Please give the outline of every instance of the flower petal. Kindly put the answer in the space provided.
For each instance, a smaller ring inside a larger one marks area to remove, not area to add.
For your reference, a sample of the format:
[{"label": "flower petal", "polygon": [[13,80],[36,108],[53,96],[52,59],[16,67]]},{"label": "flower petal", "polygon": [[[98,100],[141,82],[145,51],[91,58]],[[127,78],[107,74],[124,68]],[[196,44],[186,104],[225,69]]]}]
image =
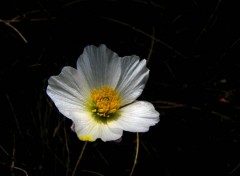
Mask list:
[{"label": "flower petal", "polygon": [[107,85],[111,86],[115,88],[118,82],[119,78],[121,74],[120,60],[118,55],[114,52],[109,49],[104,45],[103,44],[98,47],[92,45],[85,47],[83,53],[79,58],[77,62],[77,69],[83,73],[86,77],[89,85],[90,85],[90,88],[103,87],[101,86]]},{"label": "flower petal", "polygon": [[141,62],[139,57],[134,55],[132,56],[127,56],[122,58],[121,61],[121,69],[122,71],[120,79],[118,84],[116,88],[118,93],[121,95],[122,99],[121,106],[125,105],[130,103],[136,100],[141,94],[143,90],[148,79],[149,73],[149,71],[146,66],[146,61],[144,58]]},{"label": "flower petal", "polygon": [[159,116],[160,114],[155,110],[153,105],[151,103],[143,101],[137,101],[125,107],[120,109],[119,112],[121,115],[121,117],[114,122],[111,123],[116,123],[112,126],[120,126],[123,130],[133,132],[145,132],[149,130],[149,127],[154,125],[158,123],[160,119]]},{"label": "flower petal", "polygon": [[71,119],[70,112],[74,111],[78,111],[82,109],[84,109],[84,105],[86,104],[87,97],[89,97],[89,87],[83,75],[79,74],[77,70],[71,67],[67,67],[69,66],[63,68],[61,73],[57,76],[53,76],[49,78],[48,83],[47,92],[48,96],[52,99],[59,111],[65,116]]},{"label": "flower petal", "polygon": [[87,112],[81,112],[83,113],[77,112],[73,112],[72,115],[74,118],[73,117],[73,122],[75,125],[75,131],[80,140],[94,141],[99,138],[103,141],[110,141],[119,139],[122,135],[123,134],[123,130],[119,128],[114,128],[107,124],[97,122],[92,116],[91,118],[91,113]]}]

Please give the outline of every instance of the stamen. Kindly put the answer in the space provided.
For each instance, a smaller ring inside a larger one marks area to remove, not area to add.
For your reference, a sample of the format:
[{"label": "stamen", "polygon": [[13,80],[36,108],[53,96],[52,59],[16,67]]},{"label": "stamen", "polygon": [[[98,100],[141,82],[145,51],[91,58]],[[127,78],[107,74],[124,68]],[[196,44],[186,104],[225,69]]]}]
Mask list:
[{"label": "stamen", "polygon": [[91,93],[91,101],[90,106],[91,112],[98,116],[99,117],[103,118],[107,118],[114,114],[120,107],[120,98],[116,91],[113,89],[107,86],[103,86],[102,88],[98,88],[93,90]]}]

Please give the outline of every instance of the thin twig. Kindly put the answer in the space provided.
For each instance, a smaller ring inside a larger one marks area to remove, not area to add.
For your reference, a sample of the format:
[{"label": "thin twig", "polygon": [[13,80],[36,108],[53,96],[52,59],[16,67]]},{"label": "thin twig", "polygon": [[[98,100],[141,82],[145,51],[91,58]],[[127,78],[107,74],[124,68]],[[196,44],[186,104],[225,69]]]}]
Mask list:
[{"label": "thin twig", "polygon": [[96,148],[96,151],[99,155],[103,161],[107,166],[109,166],[109,162],[107,160],[98,148]]},{"label": "thin twig", "polygon": [[136,165],[137,164],[139,149],[139,133],[136,133],[136,152],[134,161],[133,166],[131,171],[130,176],[132,176],[133,173]]},{"label": "thin twig", "polygon": [[240,168],[240,163],[235,167],[234,168],[230,173],[230,175],[233,175],[236,171],[236,170]]},{"label": "thin twig", "polygon": [[0,149],[8,156],[10,156],[8,152],[4,149],[2,145],[0,145]]},{"label": "thin twig", "polygon": [[[177,102],[163,101],[159,100],[157,101],[153,101],[151,102],[158,105],[157,106],[157,107],[165,109],[173,108],[186,107],[187,107],[187,105],[178,103]],[[157,104],[162,104],[160,105]]]},{"label": "thin twig", "polygon": [[[163,101],[160,100],[156,101],[152,101],[152,103],[156,104],[156,107],[164,109],[168,109],[181,108],[191,108],[191,109],[200,111],[203,109],[200,107],[198,107],[185,104],[181,104],[176,102]],[[230,118],[230,117],[218,112],[211,110],[213,111],[209,111],[209,113],[220,117],[225,120],[231,121],[233,122],[235,121]]]},{"label": "thin twig", "polygon": [[66,176],[70,175],[68,174],[70,169],[70,152],[68,144],[68,139],[66,129],[65,120],[64,122],[64,131],[65,143],[67,155],[67,165],[66,172]]},{"label": "thin twig", "polygon": [[[10,167],[13,171],[13,169],[19,170],[23,172],[24,172],[25,175],[28,176],[27,171],[21,168],[15,166],[15,161],[14,163],[15,157],[15,152],[16,154],[15,145],[15,135],[13,136],[14,138],[13,145],[12,158],[13,160]],[[7,155],[10,156],[6,150],[0,145],[1,150]]]},{"label": "thin twig", "polygon": [[75,173],[80,162],[80,160],[81,160],[86,147],[88,142],[86,141],[84,144],[78,159],[74,169],[73,172],[72,176],[75,176]]},{"label": "thin twig", "polygon": [[93,174],[100,176],[104,176],[104,175],[94,171],[91,171],[82,169],[81,171]]},{"label": "thin twig", "polygon": [[27,171],[21,168],[14,166],[13,169],[19,170],[23,172],[24,172],[25,175],[28,176],[28,175]]},{"label": "thin twig", "polygon": [[28,43],[27,39],[22,35],[20,31],[8,22],[4,21],[5,20],[0,19],[0,22],[2,22],[7,26],[13,29],[22,39],[25,43]]},{"label": "thin twig", "polygon": [[152,54],[153,49],[155,42],[154,37],[155,39],[155,28],[153,25],[152,33],[152,37],[151,44],[147,59],[147,64],[149,62]]},{"label": "thin twig", "polygon": [[[25,43],[28,43],[27,39],[24,36],[18,29],[11,24],[11,23],[22,22],[22,20],[20,19],[22,16],[26,16],[30,14],[35,14],[41,12],[40,10],[34,10],[32,11],[26,12],[25,14],[21,15],[19,15],[9,20],[6,20],[0,19],[0,22],[4,23],[7,26],[14,30],[21,38]],[[41,21],[54,20],[57,18],[55,17],[51,17],[49,18],[37,18],[29,19],[30,22],[36,22]]]},{"label": "thin twig", "polygon": [[221,3],[222,3],[222,0],[219,0],[217,3],[215,8],[212,13],[209,17],[208,21],[207,22],[203,28],[200,32],[198,36],[196,37],[195,41],[198,41],[204,33],[206,33],[208,28],[216,22],[216,20],[214,20],[215,15],[219,8]]},{"label": "thin twig", "polygon": [[17,118],[16,113],[15,113],[13,105],[9,96],[7,95],[9,94],[5,94],[7,100],[11,110],[14,120],[16,124],[16,127],[20,135],[22,136],[22,133],[20,127],[19,122]]},{"label": "thin twig", "polygon": [[16,151],[15,146],[15,135],[13,135],[13,146],[12,157],[11,168],[12,170],[15,166],[15,155]]},{"label": "thin twig", "polygon": [[153,40],[158,43],[159,43],[164,46],[170,50],[171,50],[176,54],[183,58],[183,59],[187,59],[188,58],[179,51],[175,49],[171,46],[165,42],[155,37],[150,34],[147,33],[142,30],[135,27],[127,23],[123,22],[122,21],[107,17],[101,17],[104,19],[117,23],[130,28],[135,31],[142,34],[143,35]]}]

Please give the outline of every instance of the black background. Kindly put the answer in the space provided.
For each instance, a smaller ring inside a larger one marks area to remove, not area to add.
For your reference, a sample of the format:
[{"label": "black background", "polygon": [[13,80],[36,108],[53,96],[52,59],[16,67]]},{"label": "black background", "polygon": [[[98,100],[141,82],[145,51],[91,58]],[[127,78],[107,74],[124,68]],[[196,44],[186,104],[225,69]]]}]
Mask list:
[{"label": "black background", "polygon": [[[97,46],[102,43],[121,56],[136,54],[142,58],[149,58],[148,67],[150,71],[149,80],[140,99],[152,102],[161,115],[161,121],[148,132],[140,134],[140,145],[137,165],[133,175],[159,175],[163,176],[198,175],[221,175],[236,176],[240,174],[240,122],[239,118],[240,106],[240,81],[239,77],[240,73],[239,51],[240,29],[239,6],[232,1],[222,0],[203,1],[199,0],[170,1],[138,0],[121,1],[117,0],[100,1],[82,0],[71,1],[67,0],[56,1],[38,0],[8,1],[0,1],[0,77],[1,85],[0,90],[1,114],[0,123],[1,127],[0,152],[1,175],[26,175],[24,171],[31,175],[71,175],[84,142],[78,140],[75,134],[70,130],[71,122],[58,112],[45,92],[48,78],[53,75],[59,74],[62,68],[67,65],[75,67],[76,61],[86,45],[92,44]],[[134,161],[136,146],[136,134],[125,131],[121,142],[103,142],[99,140],[93,143],[88,143],[76,175],[129,175]]]}]

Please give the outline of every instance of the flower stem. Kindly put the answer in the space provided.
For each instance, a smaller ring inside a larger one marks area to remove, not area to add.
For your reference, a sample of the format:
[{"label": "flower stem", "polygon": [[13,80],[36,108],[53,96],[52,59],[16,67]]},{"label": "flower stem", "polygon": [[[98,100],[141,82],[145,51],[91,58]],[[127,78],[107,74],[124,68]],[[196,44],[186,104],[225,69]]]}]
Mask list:
[{"label": "flower stem", "polygon": [[136,133],[136,152],[134,161],[133,166],[131,171],[130,176],[132,176],[133,173],[136,165],[137,163],[138,156],[139,150],[139,133]]},{"label": "flower stem", "polygon": [[76,164],[74,168],[72,176],[74,176],[76,171],[81,159],[86,148],[88,142],[86,140],[85,142],[82,149]]}]

